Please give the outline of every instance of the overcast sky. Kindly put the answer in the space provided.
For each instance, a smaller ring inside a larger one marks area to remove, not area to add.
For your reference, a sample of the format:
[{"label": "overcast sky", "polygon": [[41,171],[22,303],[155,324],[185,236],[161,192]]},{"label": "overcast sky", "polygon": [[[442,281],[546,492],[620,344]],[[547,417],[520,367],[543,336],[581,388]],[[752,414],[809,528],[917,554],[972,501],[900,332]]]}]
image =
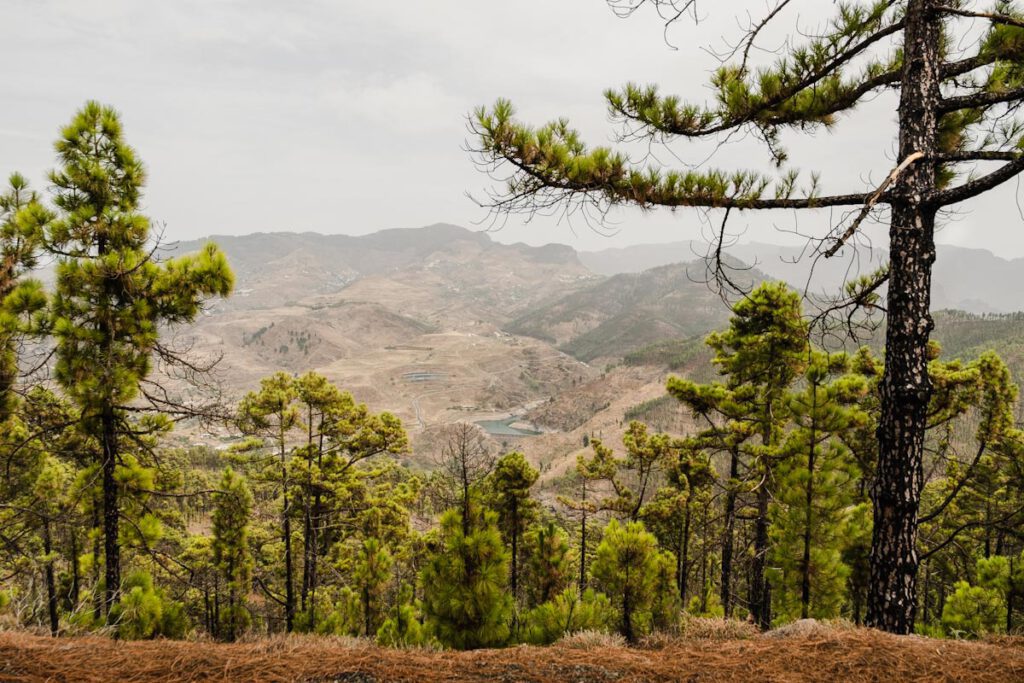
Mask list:
[{"label": "overcast sky", "polygon": [[[382,0],[161,0],[1,0],[0,60],[4,68],[0,120],[0,172],[22,171],[40,187],[53,161],[52,140],[87,98],[114,105],[122,114],[129,140],[150,169],[145,211],[166,225],[170,240],[270,230],[360,234],[380,229],[448,222],[468,226],[486,217],[464,194],[482,195],[491,182],[474,168],[466,151],[465,115],[475,106],[510,97],[524,119],[538,123],[564,114],[595,143],[609,143],[613,131],[606,119],[602,90],[629,81],[651,82],[699,101],[709,97],[705,79],[717,61],[701,47],[721,48],[739,33],[734,12],[714,8],[705,23],[677,25],[666,46],[657,16],[645,11],[626,21],[616,18],[602,0],[440,0],[401,2]],[[826,190],[857,191],[877,183],[892,166],[894,99],[883,97],[862,107],[835,130],[808,140],[788,137],[795,167],[821,170]],[[538,218],[528,225],[513,218],[494,236],[501,241],[560,242],[587,249],[700,237],[697,214],[617,212],[615,233],[605,237],[581,223]],[[940,241],[988,248],[1005,256],[1024,256],[1024,228],[1016,203],[1016,183],[967,207],[940,235]],[[778,214],[767,218],[739,217],[749,240],[783,242],[789,229],[817,231],[835,216]],[[726,146],[715,162],[726,167],[764,167],[767,155],[751,140]],[[833,9],[833,3],[804,0],[783,24],[808,29]],[[673,150],[684,163],[698,163],[707,156],[707,147],[681,146]],[[729,7],[762,11],[765,0],[734,0]],[[680,160],[660,153],[661,163],[679,165]],[[769,34],[766,46],[781,38]]]}]

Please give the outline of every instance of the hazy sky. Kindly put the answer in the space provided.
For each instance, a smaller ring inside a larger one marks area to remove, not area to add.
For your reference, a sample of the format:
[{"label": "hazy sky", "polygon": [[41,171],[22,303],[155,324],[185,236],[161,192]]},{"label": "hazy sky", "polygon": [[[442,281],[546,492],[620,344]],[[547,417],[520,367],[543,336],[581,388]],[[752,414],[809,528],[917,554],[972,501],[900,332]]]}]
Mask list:
[{"label": "hazy sky", "polygon": [[[763,11],[765,0],[734,0],[727,11],[702,2],[711,17],[699,26],[679,25],[668,37],[679,49],[666,46],[657,16],[645,11],[627,21],[616,18],[602,0],[442,0],[395,2],[384,0],[162,0],[0,0],[0,63],[5,64],[0,112],[0,172],[23,171],[40,187],[53,161],[52,140],[87,98],[111,104],[122,112],[128,137],[150,169],[146,212],[166,224],[169,239],[278,230],[360,234],[380,229],[448,222],[469,226],[486,217],[464,194],[482,194],[491,182],[474,168],[466,151],[465,114],[500,96],[512,98],[523,118],[538,123],[566,114],[595,144],[608,142],[613,131],[605,118],[602,90],[628,81],[659,82],[665,90],[704,100],[707,74],[718,62],[701,47],[721,48],[739,33],[735,13]],[[864,106],[832,132],[790,143],[794,166],[821,170],[826,190],[856,191],[877,183],[891,167],[894,99],[886,96]],[[587,249],[699,237],[699,219],[694,212],[642,214],[630,209],[616,214],[617,233],[603,237],[583,224],[537,218],[529,226],[513,218],[495,237],[501,241],[561,242]],[[1024,231],[1013,184],[971,205],[939,236],[942,241],[985,247],[1007,256],[1024,256]],[[787,229],[818,230],[836,216],[779,214],[764,219],[743,215],[735,225],[750,225],[746,239],[781,242]],[[718,161],[722,166],[764,167],[767,155],[752,141],[738,141],[723,149]],[[812,28],[834,4],[804,0],[782,25]],[[684,163],[702,162],[709,148],[683,145],[673,150]],[[661,163],[680,165],[670,154],[659,154]],[[779,43],[780,35],[768,35],[765,46]]]}]

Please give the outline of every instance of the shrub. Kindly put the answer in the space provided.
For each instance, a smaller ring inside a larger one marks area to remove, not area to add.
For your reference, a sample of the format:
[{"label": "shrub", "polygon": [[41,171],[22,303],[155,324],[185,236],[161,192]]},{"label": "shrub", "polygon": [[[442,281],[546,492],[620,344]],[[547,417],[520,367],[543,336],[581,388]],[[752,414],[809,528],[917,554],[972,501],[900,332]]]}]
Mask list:
[{"label": "shrub", "polygon": [[975,637],[988,633],[997,633],[1003,630],[1006,610],[1005,602],[997,590],[980,586],[972,586],[965,581],[959,581],[955,586],[955,592],[948,597],[942,612],[942,623],[948,634],[957,636],[964,635]]},{"label": "shrub", "polygon": [[427,644],[428,640],[425,630],[417,619],[417,610],[412,598],[412,591],[407,587],[403,587],[396,605],[378,630],[376,635],[377,643],[382,646],[393,647],[417,647]]},{"label": "shrub", "polygon": [[118,636],[128,640],[153,638],[160,636],[170,638],[183,638],[187,629],[187,621],[182,604],[166,599],[161,591],[154,588],[152,577],[144,572],[137,572],[130,575],[125,582],[120,602],[112,608],[111,621],[118,624]]},{"label": "shrub", "polygon": [[575,589],[571,588],[565,590],[550,601],[542,604],[526,613],[523,641],[537,645],[549,645],[569,634],[581,631],[609,631],[616,619],[616,611],[606,596],[589,589],[580,597]]}]

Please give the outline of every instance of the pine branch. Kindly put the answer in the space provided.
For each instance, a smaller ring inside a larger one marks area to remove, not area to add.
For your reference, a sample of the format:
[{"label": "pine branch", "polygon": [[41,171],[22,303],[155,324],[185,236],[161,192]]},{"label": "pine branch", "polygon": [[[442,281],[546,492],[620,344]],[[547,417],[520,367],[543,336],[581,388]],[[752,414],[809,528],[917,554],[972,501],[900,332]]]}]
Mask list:
[{"label": "pine branch", "polygon": [[939,192],[932,196],[931,203],[936,206],[943,207],[964,201],[984,193],[1015,177],[1024,171],[1024,158],[1019,156],[994,172],[950,189]]},{"label": "pine branch", "polygon": [[[873,89],[899,80],[900,70],[894,69],[871,76],[861,84],[832,83],[830,87],[840,90],[832,104],[821,106],[819,98],[828,90],[821,86],[821,93],[810,90],[827,79],[834,78],[839,70],[878,42],[903,30],[903,21],[897,21],[877,31],[855,44],[845,44],[831,60],[784,87],[778,92],[744,111],[729,111],[728,106],[718,111],[701,110],[695,107],[680,107],[676,98],[660,98],[653,89],[642,90],[630,85],[622,92],[610,92],[606,94],[613,118],[636,122],[648,130],[648,134],[662,134],[681,137],[702,137],[730,131],[751,123],[778,125],[790,123],[806,123],[847,108]],[[812,101],[820,106],[804,105],[804,110],[776,111],[783,105],[805,92],[812,92]],[[726,70],[717,76],[720,97],[726,96],[728,88],[745,83]],[[757,95],[752,92],[749,97],[756,99]]]},{"label": "pine branch", "polygon": [[887,189],[898,180],[899,176],[911,165],[918,160],[924,157],[923,153],[919,151],[908,156],[896,167],[892,171],[878,188],[868,199],[861,211],[844,233],[824,254],[825,258],[831,258],[838,252],[840,248],[852,238],[860,225],[870,213],[873,208],[882,198]]},{"label": "pine branch", "polygon": [[940,103],[939,108],[940,112],[949,112],[958,110],[989,107],[999,104],[1014,102],[1024,99],[1024,88],[1018,88],[1006,91],[979,92],[966,95],[944,98]]},{"label": "pine branch", "polygon": [[981,12],[966,10],[949,6],[937,6],[932,9],[937,12],[968,18],[975,18],[986,19],[995,24],[1024,28],[1024,19],[1019,18],[1004,14],[999,13]]}]

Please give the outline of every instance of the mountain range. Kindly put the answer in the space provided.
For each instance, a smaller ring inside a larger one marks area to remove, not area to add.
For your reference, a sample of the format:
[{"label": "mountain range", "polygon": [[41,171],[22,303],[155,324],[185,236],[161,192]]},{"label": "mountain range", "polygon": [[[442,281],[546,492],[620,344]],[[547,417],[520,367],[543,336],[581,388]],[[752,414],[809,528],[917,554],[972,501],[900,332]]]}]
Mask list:
[{"label": "mountain range", "polygon": [[[376,410],[389,410],[401,417],[413,436],[414,450],[430,451],[444,425],[463,419],[497,426],[494,439],[514,442],[549,474],[557,474],[580,448],[584,435],[616,435],[637,406],[655,401],[660,421],[680,429],[687,419],[677,407],[660,405],[667,373],[706,371],[701,337],[727,323],[729,311],[718,295],[704,283],[704,263],[694,258],[701,245],[681,243],[581,253],[565,245],[499,244],[489,234],[441,224],[419,229],[388,230],[364,236],[276,233],[213,238],[225,251],[237,275],[235,295],[212,303],[192,329],[176,331],[198,352],[222,357],[217,371],[227,397],[235,400],[272,372],[318,370]],[[1016,292],[1024,291],[1024,260],[1006,261],[984,251],[942,248],[936,274],[936,299],[945,303],[944,292],[958,292],[957,307],[976,312],[1013,309]],[[994,338],[1007,348],[1016,346],[1017,330],[991,315],[981,339],[969,317],[945,316],[936,336],[955,330],[956,348],[967,352]],[[742,272],[751,281],[780,277],[790,250],[770,245],[740,245],[731,256],[758,266]],[[184,254],[199,248],[203,241],[176,244],[172,251]],[[542,435],[517,440],[516,423]],[[796,270],[784,279],[799,284]]]}]

